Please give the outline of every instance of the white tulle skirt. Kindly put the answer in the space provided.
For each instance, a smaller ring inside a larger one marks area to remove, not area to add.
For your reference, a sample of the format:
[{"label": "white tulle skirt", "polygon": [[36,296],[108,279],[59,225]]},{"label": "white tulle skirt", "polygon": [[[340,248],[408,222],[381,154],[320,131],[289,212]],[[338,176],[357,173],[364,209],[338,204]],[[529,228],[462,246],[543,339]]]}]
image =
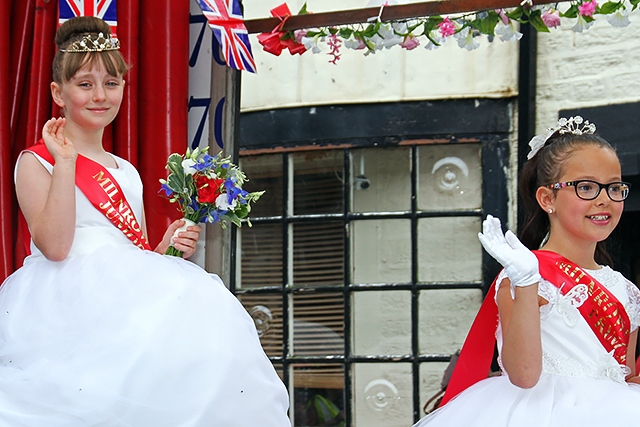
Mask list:
[{"label": "white tulle skirt", "polygon": [[76,255],[56,264],[41,257],[28,258],[24,266],[7,279],[0,290],[0,426],[40,426],[44,427],[97,426],[173,427],[184,426],[229,427],[290,427],[287,416],[288,400],[287,392],[261,347],[253,321],[239,302],[216,276],[212,277],[197,266],[185,260],[144,251],[128,246],[102,246],[88,255]]},{"label": "white tulle skirt", "polygon": [[622,384],[610,380],[556,375],[543,373],[537,385],[531,389],[522,389],[512,385],[506,376],[488,378],[474,385],[453,399],[445,406],[428,415],[417,423],[415,427],[568,427],[634,426],[639,424],[640,417],[640,386],[633,384]]}]

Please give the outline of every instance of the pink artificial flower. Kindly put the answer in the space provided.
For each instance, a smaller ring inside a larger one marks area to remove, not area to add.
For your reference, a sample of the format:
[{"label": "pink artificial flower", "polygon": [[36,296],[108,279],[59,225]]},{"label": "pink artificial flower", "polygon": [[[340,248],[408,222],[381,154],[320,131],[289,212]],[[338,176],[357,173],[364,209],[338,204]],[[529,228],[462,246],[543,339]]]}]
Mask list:
[{"label": "pink artificial flower", "polygon": [[590,17],[592,17],[596,10],[597,5],[597,1],[595,0],[591,0],[593,1],[584,2],[578,6],[578,10],[580,15]]},{"label": "pink artificial flower", "polygon": [[495,12],[498,13],[504,25],[508,25],[510,21],[509,17],[506,14],[504,10],[505,9],[496,9]]},{"label": "pink artificial flower", "polygon": [[555,28],[559,26],[560,26],[561,22],[560,16],[558,10],[551,12],[550,11],[546,11],[541,17],[543,21],[548,28]]},{"label": "pink artificial flower", "polygon": [[407,35],[404,40],[400,45],[402,47],[408,50],[410,50],[414,49],[420,45],[420,44],[419,40],[415,37],[411,35]]},{"label": "pink artificial flower", "polygon": [[337,62],[341,56],[339,53],[342,42],[340,38],[339,39],[337,34],[331,34],[327,43],[330,49],[329,55],[333,57],[329,62],[337,66]]},{"label": "pink artificial flower", "polygon": [[446,37],[450,36],[454,34],[456,30],[455,25],[448,17],[445,17],[442,22],[441,22],[437,25],[443,38]]},{"label": "pink artificial flower", "polygon": [[294,31],[295,41],[300,44],[302,44],[302,38],[307,36],[308,30],[303,29],[299,29]]}]

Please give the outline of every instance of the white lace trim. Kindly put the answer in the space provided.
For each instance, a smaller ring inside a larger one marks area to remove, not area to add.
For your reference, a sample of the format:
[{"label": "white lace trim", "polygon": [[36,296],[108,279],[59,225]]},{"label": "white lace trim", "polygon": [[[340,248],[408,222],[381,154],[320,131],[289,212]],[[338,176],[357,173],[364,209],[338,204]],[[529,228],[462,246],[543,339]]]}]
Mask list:
[{"label": "white lace trim", "polygon": [[625,383],[625,377],[630,373],[630,369],[624,365],[619,365],[609,354],[598,363],[587,361],[581,361],[565,356],[556,355],[543,352],[542,363],[542,371],[546,373],[565,376],[600,379],[607,379],[621,383]]}]

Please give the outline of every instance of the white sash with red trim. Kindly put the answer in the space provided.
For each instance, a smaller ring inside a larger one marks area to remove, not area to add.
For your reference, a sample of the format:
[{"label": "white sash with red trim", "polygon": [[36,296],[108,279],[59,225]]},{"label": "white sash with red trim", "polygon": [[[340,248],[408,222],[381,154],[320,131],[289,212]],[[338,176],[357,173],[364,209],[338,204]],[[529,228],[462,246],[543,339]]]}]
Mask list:
[{"label": "white sash with red trim", "polygon": [[[137,219],[118,183],[104,166],[86,157],[79,154],[76,163],[76,184],[91,203],[97,209],[135,245],[142,249],[152,250],[145,237],[140,223]],[[25,150],[36,154],[53,165],[55,161],[41,139],[37,144]]]}]

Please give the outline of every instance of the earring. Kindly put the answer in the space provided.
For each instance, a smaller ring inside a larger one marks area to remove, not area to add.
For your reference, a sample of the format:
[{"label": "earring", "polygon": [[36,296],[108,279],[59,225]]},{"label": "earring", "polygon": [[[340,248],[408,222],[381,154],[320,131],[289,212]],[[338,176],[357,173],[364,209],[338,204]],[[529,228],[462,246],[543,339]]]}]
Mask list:
[{"label": "earring", "polygon": [[553,209],[551,208],[549,208],[548,211],[549,214],[552,214],[553,213]]}]

